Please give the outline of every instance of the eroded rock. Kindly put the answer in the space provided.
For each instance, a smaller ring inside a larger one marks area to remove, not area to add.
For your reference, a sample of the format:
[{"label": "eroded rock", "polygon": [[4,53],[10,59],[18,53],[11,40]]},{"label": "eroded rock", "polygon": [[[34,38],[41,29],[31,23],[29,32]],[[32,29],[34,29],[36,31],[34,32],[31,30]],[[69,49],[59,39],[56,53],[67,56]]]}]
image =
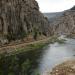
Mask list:
[{"label": "eroded rock", "polygon": [[5,37],[5,39],[10,40],[23,39],[21,38],[27,37],[30,33],[33,37],[36,33],[37,31],[37,34],[40,34],[49,36],[50,34],[49,24],[47,19],[41,14],[43,13],[40,13],[38,3],[34,0],[0,0],[0,35],[1,39],[3,37]]}]

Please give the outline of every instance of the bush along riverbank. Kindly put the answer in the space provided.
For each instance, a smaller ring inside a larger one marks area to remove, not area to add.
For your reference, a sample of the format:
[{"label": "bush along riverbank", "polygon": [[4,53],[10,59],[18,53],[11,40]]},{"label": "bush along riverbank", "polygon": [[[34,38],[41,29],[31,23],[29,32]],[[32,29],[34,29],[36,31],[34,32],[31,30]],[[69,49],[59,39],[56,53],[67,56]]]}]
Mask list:
[{"label": "bush along riverbank", "polygon": [[19,48],[15,48],[15,50],[14,51],[9,53],[5,52],[1,54],[0,55],[0,75],[31,75],[31,74],[37,66],[37,61],[36,60],[38,59],[39,55],[37,55],[41,53],[40,49],[41,49],[45,46],[49,44],[49,39],[47,40],[48,39],[41,41],[35,43],[35,42],[21,47]]},{"label": "bush along riverbank", "polygon": [[[30,50],[25,52],[24,49],[24,48],[19,50],[14,53],[9,54],[11,55],[6,55],[5,53],[0,55],[0,75],[29,75],[33,72],[33,68],[34,70],[37,65],[36,59],[37,59],[39,55],[37,55],[37,51],[40,51],[37,49],[43,48],[41,47],[45,46],[45,42],[44,44],[39,44],[35,45],[37,44],[33,45],[32,44],[27,46],[25,49]],[[36,49],[38,50],[33,50]]]}]

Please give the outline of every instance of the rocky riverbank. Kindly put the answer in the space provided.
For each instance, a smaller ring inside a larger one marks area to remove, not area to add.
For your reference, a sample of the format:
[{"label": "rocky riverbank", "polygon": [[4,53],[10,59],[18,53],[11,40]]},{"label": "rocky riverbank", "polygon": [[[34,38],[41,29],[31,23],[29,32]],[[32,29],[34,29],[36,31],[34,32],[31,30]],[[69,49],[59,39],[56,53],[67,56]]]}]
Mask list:
[{"label": "rocky riverbank", "polygon": [[75,75],[75,60],[70,60],[68,61],[67,61],[59,65],[54,68],[53,69],[51,73],[48,75]]}]

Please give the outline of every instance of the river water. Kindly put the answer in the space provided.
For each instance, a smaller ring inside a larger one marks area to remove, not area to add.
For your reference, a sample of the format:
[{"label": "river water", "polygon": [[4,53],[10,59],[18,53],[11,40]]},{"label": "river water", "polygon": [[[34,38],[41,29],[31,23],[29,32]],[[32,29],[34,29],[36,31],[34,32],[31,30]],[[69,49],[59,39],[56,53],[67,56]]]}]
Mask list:
[{"label": "river water", "polygon": [[0,57],[0,75],[47,75],[47,73],[51,71],[56,65],[60,64],[65,61],[70,60],[75,58],[75,39],[72,39],[66,38],[62,36],[58,38],[61,39],[66,39],[65,43],[59,44],[61,43],[56,42],[52,44],[50,44],[46,46],[42,49],[37,50],[36,48],[36,50],[32,50],[25,52],[24,52],[17,54],[9,56],[6,56],[6,58],[3,54],[2,57],[1,59]]},{"label": "river water", "polygon": [[42,75],[46,75],[47,72],[52,70],[52,68],[61,63],[65,61],[70,60],[75,58],[75,40],[73,39],[66,39],[65,43],[63,44],[56,43],[52,44],[49,45],[43,53],[42,57],[41,57],[39,66],[39,70],[41,74]]},{"label": "river water", "polygon": [[[61,44],[57,43],[57,42],[53,44],[51,44],[47,46],[41,50],[39,50],[33,54],[33,52],[29,53],[32,54],[30,56],[35,64],[36,61],[37,63],[35,65],[37,64],[37,69],[40,74],[41,75],[47,75],[45,74],[53,69],[51,68],[53,68],[57,65],[65,61],[70,60],[75,58],[75,39],[70,39],[64,38],[66,39],[65,43]],[[38,58],[35,57],[39,56],[38,57]]]}]

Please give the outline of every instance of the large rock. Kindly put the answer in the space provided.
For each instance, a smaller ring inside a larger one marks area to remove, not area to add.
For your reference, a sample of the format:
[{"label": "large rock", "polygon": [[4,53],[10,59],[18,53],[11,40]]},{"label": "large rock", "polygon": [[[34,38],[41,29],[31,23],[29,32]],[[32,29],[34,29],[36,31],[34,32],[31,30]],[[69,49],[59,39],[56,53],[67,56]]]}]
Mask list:
[{"label": "large rock", "polygon": [[38,3],[34,0],[0,0],[0,38],[2,38],[2,40],[5,39],[12,40],[21,39],[25,37],[26,36],[27,36],[31,34],[33,36],[37,33],[47,35],[45,36],[49,36],[50,34],[49,24],[46,18],[39,12],[39,8]]}]

